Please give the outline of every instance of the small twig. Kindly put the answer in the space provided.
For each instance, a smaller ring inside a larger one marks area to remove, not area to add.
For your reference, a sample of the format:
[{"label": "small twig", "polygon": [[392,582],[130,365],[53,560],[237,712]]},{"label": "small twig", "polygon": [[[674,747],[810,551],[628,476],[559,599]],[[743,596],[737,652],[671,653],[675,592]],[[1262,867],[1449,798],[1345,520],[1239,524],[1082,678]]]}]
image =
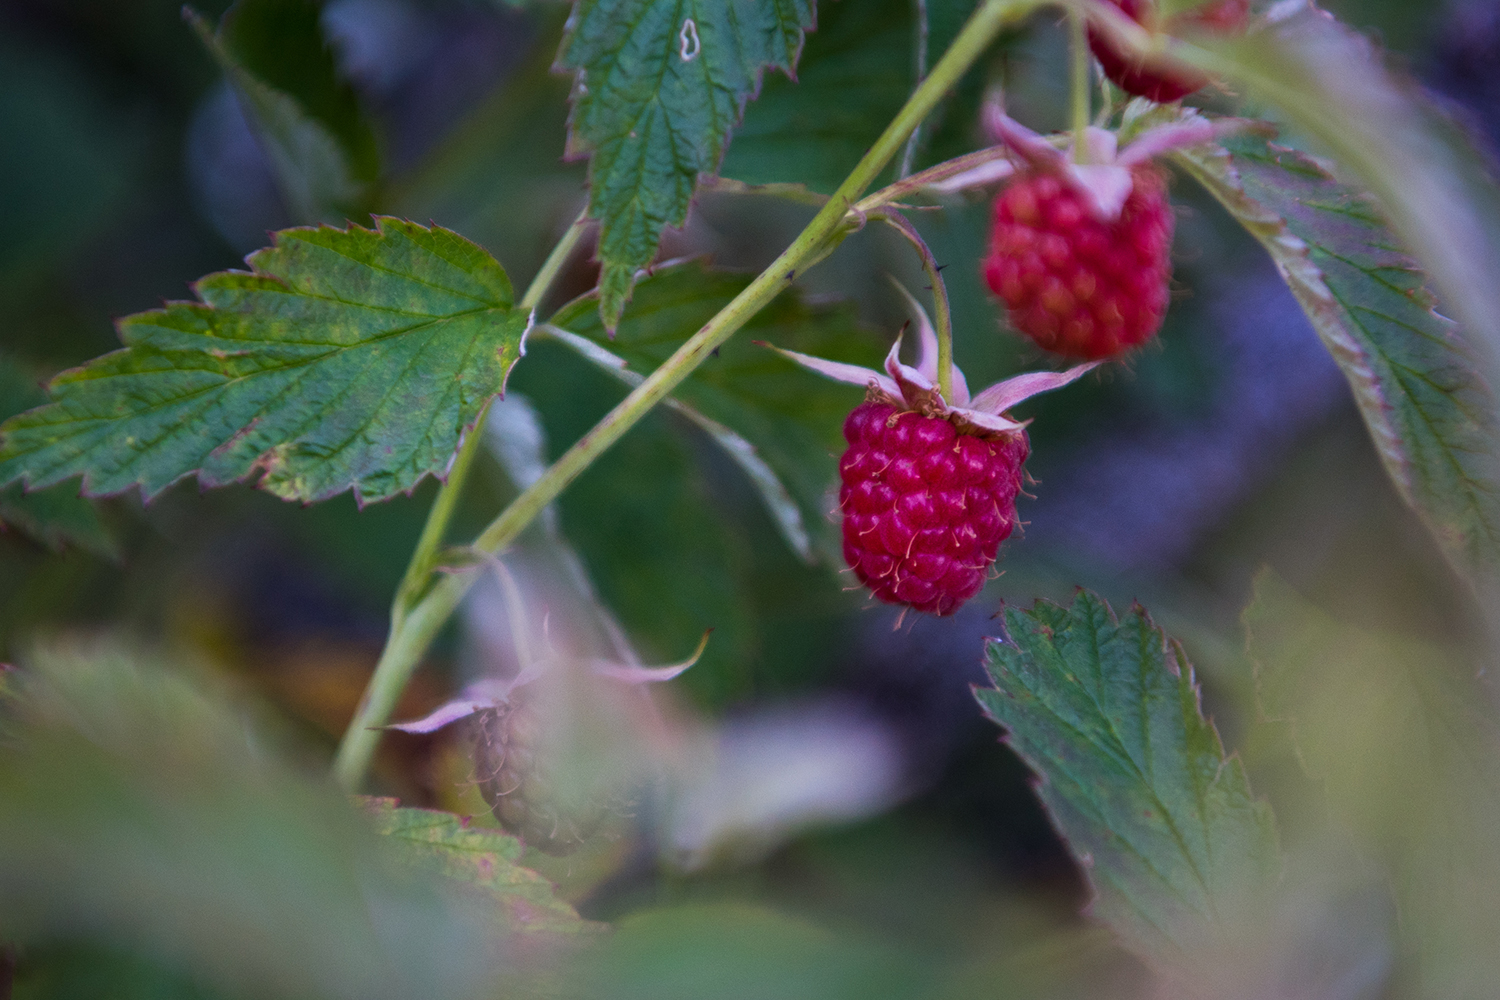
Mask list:
[{"label": "small twig", "polygon": [[929,280],[934,300],[934,312],[933,323],[938,343],[938,384],[944,400],[951,405],[955,403],[953,373],[953,344],[951,311],[945,284],[941,276],[942,266],[938,265],[932,252],[912,223],[897,211],[881,210],[871,213],[871,217],[887,223],[899,231],[917,251]]},{"label": "small twig", "polygon": [[902,198],[989,162],[1009,157],[1008,151],[1002,146],[997,145],[963,155],[936,165],[893,183],[867,196],[850,208],[851,213],[863,213],[888,206]]}]

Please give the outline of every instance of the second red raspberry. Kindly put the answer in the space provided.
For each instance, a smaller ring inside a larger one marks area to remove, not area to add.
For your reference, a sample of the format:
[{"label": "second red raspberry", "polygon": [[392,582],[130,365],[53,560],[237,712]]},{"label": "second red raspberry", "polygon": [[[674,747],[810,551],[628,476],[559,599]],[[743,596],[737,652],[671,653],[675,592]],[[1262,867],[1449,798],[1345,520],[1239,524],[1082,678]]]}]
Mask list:
[{"label": "second red raspberry", "polygon": [[[1210,82],[1210,77],[1188,66],[1157,66],[1145,65],[1115,44],[1113,40],[1096,28],[1090,27],[1088,37],[1091,50],[1109,79],[1127,93],[1161,103],[1174,102],[1202,88]],[[1244,31],[1249,19],[1250,0],[1215,0],[1169,20],[1167,29],[1174,32],[1192,30],[1220,35],[1233,35]],[[1155,30],[1157,18],[1154,0],[1108,0],[1133,20],[1151,30]]]},{"label": "second red raspberry", "polygon": [[1057,174],[1042,172],[1023,174],[1001,193],[994,206],[991,252],[983,267],[988,286],[1008,304],[1011,325],[1046,350],[1072,358],[1105,359],[1144,342],[1159,331],[1169,302],[1170,252],[1174,223],[1163,174],[1154,168],[1141,166],[1132,172],[1133,188],[1118,217],[1111,221],[1096,218],[1084,196]]}]

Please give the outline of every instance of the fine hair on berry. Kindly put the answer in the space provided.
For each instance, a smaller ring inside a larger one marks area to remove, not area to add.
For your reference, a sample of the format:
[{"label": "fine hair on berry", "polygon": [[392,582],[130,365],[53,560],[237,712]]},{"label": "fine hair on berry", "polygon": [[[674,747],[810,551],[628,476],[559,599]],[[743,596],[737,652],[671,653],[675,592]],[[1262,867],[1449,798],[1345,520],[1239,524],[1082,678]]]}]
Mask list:
[{"label": "fine hair on berry", "polygon": [[1153,337],[1161,327],[1168,304],[1174,219],[1166,193],[1165,176],[1156,168],[1145,164],[1131,170],[1132,190],[1115,220],[1097,218],[1085,195],[1058,173],[1033,169],[1020,175],[995,199],[990,252],[982,268],[989,288],[1007,304],[1010,325],[1045,350],[1067,357],[1089,360],[1110,358]]},{"label": "fine hair on berry", "polygon": [[1022,467],[1030,448],[1024,432],[974,434],[944,416],[928,416],[876,399],[859,405],[845,421],[844,431],[849,447],[840,461],[843,550],[848,565],[879,600],[936,615],[951,614],[982,589],[1001,543],[1010,536],[1016,523],[1015,501],[1022,485]]}]

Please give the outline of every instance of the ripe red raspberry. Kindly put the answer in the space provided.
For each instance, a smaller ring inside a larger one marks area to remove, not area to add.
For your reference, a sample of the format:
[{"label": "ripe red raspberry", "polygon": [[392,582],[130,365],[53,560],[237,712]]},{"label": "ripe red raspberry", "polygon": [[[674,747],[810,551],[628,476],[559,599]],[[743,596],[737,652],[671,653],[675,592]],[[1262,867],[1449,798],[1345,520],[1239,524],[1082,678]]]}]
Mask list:
[{"label": "ripe red raspberry", "polygon": [[961,432],[950,419],[899,409],[888,402],[869,401],[854,409],[843,426],[849,446],[841,461],[844,557],[857,576],[880,600],[943,616],[955,611],[982,588],[1001,542],[1010,536],[1016,523],[1015,503],[1029,446],[1025,432],[987,433]]},{"label": "ripe red raspberry", "polygon": [[1008,304],[1011,324],[1042,348],[1069,357],[1100,360],[1142,343],[1159,331],[1168,303],[1171,268],[1169,255],[1174,225],[1163,174],[1147,164],[1130,170],[1133,188],[1114,222],[1097,217],[1083,193],[1057,173],[1033,170],[1019,175],[995,201],[991,251],[983,266],[988,286]]},{"label": "ripe red raspberry", "polygon": [[980,590],[997,552],[1016,524],[1015,502],[1029,445],[1023,424],[1011,416],[1010,409],[1035,395],[1068,385],[1100,364],[1092,361],[1063,372],[1027,372],[972,393],[957,366],[941,371],[939,338],[920,305],[907,295],[917,320],[917,363],[910,367],[899,360],[901,337],[897,337],[880,371],[775,348],[779,354],[829,379],[866,387],[867,399],[845,420],[844,433],[849,445],[840,462],[843,547],[846,562],[879,599],[939,615],[950,614]]},{"label": "ripe red raspberry", "polygon": [[[1130,54],[1120,49],[1106,34],[1091,26],[1088,35],[1091,49],[1109,79],[1127,93],[1161,103],[1176,101],[1200,89],[1212,80],[1207,75],[1187,67],[1146,65]],[[1244,30],[1249,18],[1249,0],[1218,0],[1171,19],[1167,26],[1168,31],[1196,30],[1217,34],[1234,34]],[[1138,23],[1151,30],[1156,30],[1156,13],[1154,0],[1109,0],[1112,4]]]}]

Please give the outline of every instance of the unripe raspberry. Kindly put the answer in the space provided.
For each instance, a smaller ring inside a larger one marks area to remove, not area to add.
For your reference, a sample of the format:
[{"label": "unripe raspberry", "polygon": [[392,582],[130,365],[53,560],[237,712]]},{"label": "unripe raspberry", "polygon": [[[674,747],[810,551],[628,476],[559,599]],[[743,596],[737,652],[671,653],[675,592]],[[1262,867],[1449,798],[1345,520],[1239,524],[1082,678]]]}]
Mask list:
[{"label": "unripe raspberry", "polygon": [[552,855],[565,855],[575,850],[598,829],[609,813],[609,804],[601,799],[574,800],[580,796],[562,794],[544,753],[539,753],[541,718],[522,694],[508,702],[479,712],[473,717],[475,777],[481,794],[498,822],[529,845]]},{"label": "unripe raspberry", "polygon": [[991,251],[983,266],[989,287],[1008,304],[1011,325],[1046,350],[1072,358],[1105,359],[1144,342],[1159,331],[1169,301],[1170,252],[1174,223],[1163,174],[1146,164],[1130,171],[1133,187],[1114,221],[1099,218],[1083,194],[1056,172],[1032,171],[1021,174],[1004,190],[994,205]]},{"label": "unripe raspberry", "polygon": [[952,419],[899,409],[887,402],[869,401],[854,409],[843,428],[849,446],[840,463],[845,560],[879,600],[942,616],[955,611],[982,588],[1001,542],[1011,535],[1016,522],[1015,500],[1021,488],[1022,466],[1029,452],[1025,431],[986,434],[960,431]]},{"label": "unripe raspberry", "polygon": [[[1176,101],[1200,89],[1211,81],[1210,77],[1189,67],[1173,66],[1149,66],[1118,47],[1109,36],[1091,26],[1088,35],[1091,49],[1109,79],[1127,93],[1161,103]],[[1187,29],[1227,35],[1244,31],[1249,17],[1250,0],[1218,0],[1174,18],[1167,27],[1173,32]],[[1156,13],[1154,0],[1108,0],[1121,12],[1151,30],[1156,30]]]}]

